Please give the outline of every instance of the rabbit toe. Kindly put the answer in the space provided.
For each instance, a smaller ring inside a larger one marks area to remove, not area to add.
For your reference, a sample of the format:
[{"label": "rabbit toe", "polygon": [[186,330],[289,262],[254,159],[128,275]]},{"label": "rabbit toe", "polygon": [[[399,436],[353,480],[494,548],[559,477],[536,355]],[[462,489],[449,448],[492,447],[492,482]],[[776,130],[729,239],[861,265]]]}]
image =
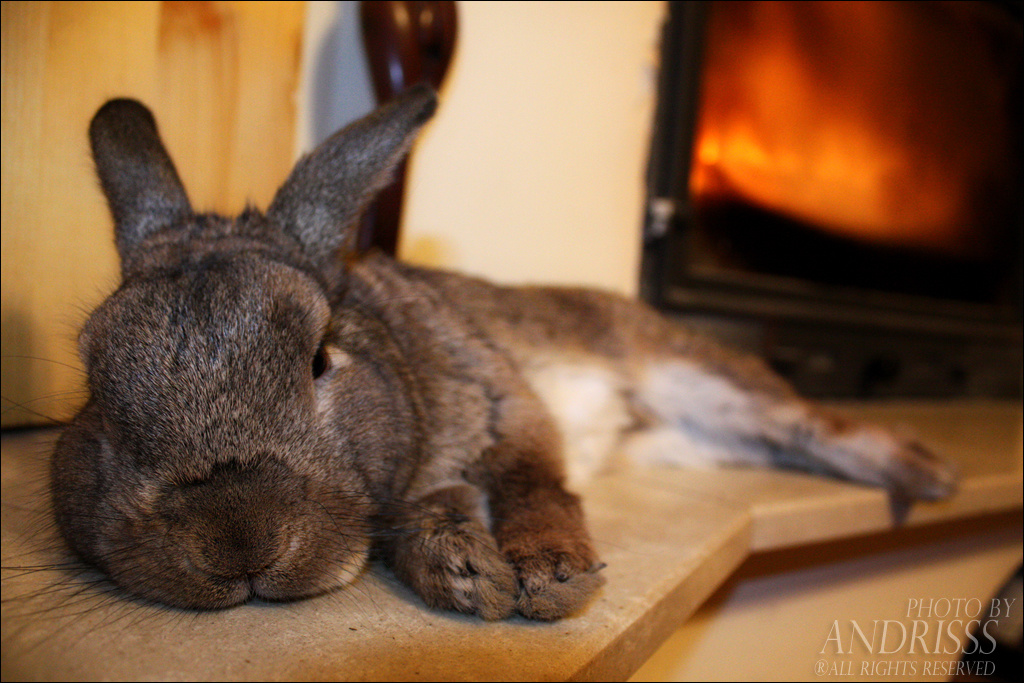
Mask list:
[{"label": "rabbit toe", "polygon": [[593,593],[604,584],[605,580],[600,571],[605,565],[588,560],[578,555],[560,552],[554,552],[521,559],[516,563],[520,588],[515,607],[518,613],[530,619],[549,621],[559,619],[575,612],[588,602]]}]

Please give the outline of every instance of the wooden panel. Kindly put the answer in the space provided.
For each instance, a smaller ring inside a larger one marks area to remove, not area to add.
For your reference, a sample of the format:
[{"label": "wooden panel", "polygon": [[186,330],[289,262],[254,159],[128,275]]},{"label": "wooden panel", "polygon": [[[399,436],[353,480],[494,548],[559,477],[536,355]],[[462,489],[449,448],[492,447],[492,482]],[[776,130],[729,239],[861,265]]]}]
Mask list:
[{"label": "wooden panel", "polygon": [[196,209],[238,213],[249,203],[265,207],[290,169],[294,135],[295,102],[301,46],[302,2],[165,2],[161,4],[158,46],[159,121],[167,144]]},{"label": "wooden panel", "polygon": [[2,312],[3,426],[66,419],[81,402],[82,373],[72,343],[85,313],[118,284],[118,270],[109,217],[93,173],[86,135],[87,122],[101,103],[112,96],[137,96],[154,110],[162,133],[197,209],[237,212],[248,202],[264,207],[291,166],[297,89],[304,2],[4,2],[2,12],[3,60]]}]

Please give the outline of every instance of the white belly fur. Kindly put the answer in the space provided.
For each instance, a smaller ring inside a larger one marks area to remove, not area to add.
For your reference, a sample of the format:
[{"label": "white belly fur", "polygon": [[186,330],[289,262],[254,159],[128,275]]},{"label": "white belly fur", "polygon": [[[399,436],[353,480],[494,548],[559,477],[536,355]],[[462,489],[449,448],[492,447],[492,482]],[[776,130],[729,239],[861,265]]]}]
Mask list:
[{"label": "white belly fur", "polygon": [[561,432],[568,487],[575,490],[598,473],[612,469],[612,461],[624,434],[633,422],[625,396],[622,378],[612,369],[595,363],[552,360],[534,365],[525,372],[530,385],[547,406]]},{"label": "white belly fur", "polygon": [[766,465],[769,461],[768,452],[751,447],[765,427],[757,419],[759,411],[754,398],[722,378],[709,374],[693,363],[676,359],[649,363],[632,382],[624,373],[597,360],[554,358],[534,363],[525,373],[530,384],[547,406],[561,433],[569,488],[577,488],[597,474],[615,469],[624,462],[692,467],[706,467],[727,464]]}]

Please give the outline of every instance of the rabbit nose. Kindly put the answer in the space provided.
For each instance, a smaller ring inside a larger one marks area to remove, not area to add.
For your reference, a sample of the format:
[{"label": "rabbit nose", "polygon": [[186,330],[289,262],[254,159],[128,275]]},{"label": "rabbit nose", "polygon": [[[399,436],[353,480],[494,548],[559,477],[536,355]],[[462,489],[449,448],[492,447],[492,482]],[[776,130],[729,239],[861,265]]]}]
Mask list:
[{"label": "rabbit nose", "polygon": [[255,520],[243,513],[226,519],[210,520],[210,528],[196,548],[192,548],[193,563],[196,567],[214,576],[226,579],[243,579],[248,580],[269,568],[277,559],[280,554],[280,534],[277,529],[259,519]]},{"label": "rabbit nose", "polygon": [[211,576],[233,580],[242,579],[247,581],[270,568],[285,552],[290,542],[287,521],[289,512],[294,506],[294,497],[282,489],[283,474],[275,468],[244,470],[232,467],[217,468],[209,478],[177,488],[166,496],[162,511],[172,538],[176,539],[192,567]]}]

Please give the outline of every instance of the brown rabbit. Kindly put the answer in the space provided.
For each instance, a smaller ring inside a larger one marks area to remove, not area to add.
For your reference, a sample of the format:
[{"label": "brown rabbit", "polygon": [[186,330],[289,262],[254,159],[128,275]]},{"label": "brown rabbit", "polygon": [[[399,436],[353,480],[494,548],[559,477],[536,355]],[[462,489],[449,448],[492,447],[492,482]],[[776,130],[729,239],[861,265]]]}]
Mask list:
[{"label": "brown rabbit", "polygon": [[952,490],[950,471],[919,447],[877,429],[849,424],[802,400],[758,360],[732,353],[671,323],[637,302],[589,290],[500,287],[464,276],[403,265],[383,256],[352,254],[353,225],[437,105],[431,89],[421,86],[333,136],[299,162],[264,214],[251,208],[235,219],[194,212],[147,109],[131,99],[107,102],[91,121],[90,136],[98,172],[113,214],[123,282],[87,321],[78,340],[91,398],[62,435],[52,459],[52,489],[58,525],[72,548],[128,592],[173,606],[222,609],[251,599],[290,600],[318,594],[354,581],[374,551],[430,605],[498,619],[516,612],[533,619],[558,619],[580,608],[603,581],[577,496],[567,490],[562,451],[574,476],[598,469],[613,450],[644,458],[793,466],[887,487],[897,495],[932,499]]}]

